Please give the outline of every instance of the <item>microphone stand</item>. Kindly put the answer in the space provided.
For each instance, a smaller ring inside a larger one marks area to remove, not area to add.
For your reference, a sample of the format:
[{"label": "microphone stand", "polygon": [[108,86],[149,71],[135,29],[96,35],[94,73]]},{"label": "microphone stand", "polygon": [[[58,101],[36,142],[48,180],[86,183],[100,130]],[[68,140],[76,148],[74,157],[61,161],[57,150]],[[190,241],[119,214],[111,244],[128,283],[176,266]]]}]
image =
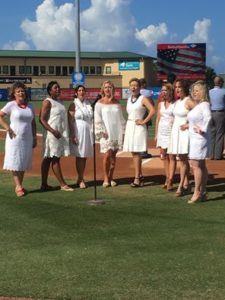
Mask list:
[{"label": "microphone stand", "polygon": [[101,205],[105,204],[105,201],[98,199],[97,198],[97,191],[96,168],[96,147],[95,130],[95,106],[99,99],[101,99],[101,95],[99,94],[98,94],[92,105],[93,113],[93,163],[94,187],[94,199],[89,201],[88,202],[89,205]]}]

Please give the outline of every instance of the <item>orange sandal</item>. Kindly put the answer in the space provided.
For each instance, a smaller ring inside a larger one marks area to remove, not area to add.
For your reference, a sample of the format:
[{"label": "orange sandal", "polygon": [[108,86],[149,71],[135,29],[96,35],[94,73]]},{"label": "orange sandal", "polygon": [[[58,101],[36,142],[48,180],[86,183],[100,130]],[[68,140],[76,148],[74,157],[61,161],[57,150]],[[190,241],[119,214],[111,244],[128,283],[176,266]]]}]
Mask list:
[{"label": "orange sandal", "polygon": [[25,195],[25,191],[24,188],[19,188],[17,189],[16,187],[15,192],[17,196],[17,197],[21,197]]}]

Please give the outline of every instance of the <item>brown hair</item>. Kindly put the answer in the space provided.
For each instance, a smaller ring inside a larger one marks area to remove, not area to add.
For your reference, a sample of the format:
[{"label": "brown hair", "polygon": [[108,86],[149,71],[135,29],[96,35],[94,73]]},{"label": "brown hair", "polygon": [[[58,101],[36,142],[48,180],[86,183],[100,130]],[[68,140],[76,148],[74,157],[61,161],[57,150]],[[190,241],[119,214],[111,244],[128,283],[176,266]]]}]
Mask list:
[{"label": "brown hair", "polygon": [[14,100],[15,98],[15,90],[19,88],[23,89],[25,92],[26,97],[26,101],[28,101],[28,93],[26,85],[22,82],[18,81],[14,83],[11,88],[10,95],[10,100]]}]

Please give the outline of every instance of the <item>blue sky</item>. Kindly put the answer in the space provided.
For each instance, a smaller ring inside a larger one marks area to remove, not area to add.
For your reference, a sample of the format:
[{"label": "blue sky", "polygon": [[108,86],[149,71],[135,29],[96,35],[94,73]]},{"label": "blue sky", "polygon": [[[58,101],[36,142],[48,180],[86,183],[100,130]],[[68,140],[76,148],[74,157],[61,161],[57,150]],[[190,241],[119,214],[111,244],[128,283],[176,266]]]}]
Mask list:
[{"label": "blue sky", "polygon": [[[195,43],[199,42],[207,44],[207,65],[213,68],[218,73],[225,73],[225,37],[224,33],[225,25],[225,1],[201,1],[191,0],[187,1],[175,0],[166,1],[140,0],[80,0],[81,18],[81,51],[131,51],[156,57],[156,51],[157,43]],[[25,49],[48,50],[75,50],[74,31],[74,6],[75,0],[21,0],[17,2],[13,0],[0,0],[0,6],[0,49]]]}]

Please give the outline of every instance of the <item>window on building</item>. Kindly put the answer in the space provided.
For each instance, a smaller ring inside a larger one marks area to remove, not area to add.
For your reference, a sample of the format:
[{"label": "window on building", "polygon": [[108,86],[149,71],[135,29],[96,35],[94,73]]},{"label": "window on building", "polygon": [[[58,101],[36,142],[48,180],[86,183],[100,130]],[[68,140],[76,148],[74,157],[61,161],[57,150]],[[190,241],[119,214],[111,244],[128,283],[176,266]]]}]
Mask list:
[{"label": "window on building", "polygon": [[61,74],[61,66],[56,66],[56,76],[60,76]]},{"label": "window on building", "polygon": [[102,67],[101,66],[97,66],[96,69],[96,74],[99,74],[97,75],[102,74]]},{"label": "window on building", "polygon": [[89,67],[88,66],[84,66],[83,69],[84,74],[89,74]]},{"label": "window on building", "polygon": [[8,74],[9,72],[9,67],[7,65],[3,65],[2,70],[3,75],[4,74]]},{"label": "window on building", "polygon": [[39,76],[39,66],[33,66],[33,75],[35,76]]},{"label": "window on building", "polygon": [[40,74],[42,75],[46,74],[46,66],[40,66]]},{"label": "window on building", "polygon": [[10,66],[10,76],[15,76],[16,74],[16,66]]},{"label": "window on building", "polygon": [[53,66],[49,66],[48,69],[48,74],[54,74],[55,72],[55,67]]},{"label": "window on building", "polygon": [[68,74],[67,66],[63,66],[62,69],[62,74],[63,76],[67,76]]},{"label": "window on building", "polygon": [[32,67],[30,66],[25,66],[25,74],[32,74]]},{"label": "window on building", "polygon": [[72,74],[74,71],[74,67],[73,66],[69,66],[69,74]]},{"label": "window on building", "polygon": [[105,73],[107,74],[111,74],[111,66],[106,66]]},{"label": "window on building", "polygon": [[80,67],[80,71],[82,74],[83,70],[83,67],[81,65]]},{"label": "window on building", "polygon": [[94,75],[95,73],[96,75],[96,71],[95,66],[90,66],[90,74]]},{"label": "window on building", "polygon": [[19,72],[20,76],[21,74],[25,74],[25,66],[19,66]]}]

